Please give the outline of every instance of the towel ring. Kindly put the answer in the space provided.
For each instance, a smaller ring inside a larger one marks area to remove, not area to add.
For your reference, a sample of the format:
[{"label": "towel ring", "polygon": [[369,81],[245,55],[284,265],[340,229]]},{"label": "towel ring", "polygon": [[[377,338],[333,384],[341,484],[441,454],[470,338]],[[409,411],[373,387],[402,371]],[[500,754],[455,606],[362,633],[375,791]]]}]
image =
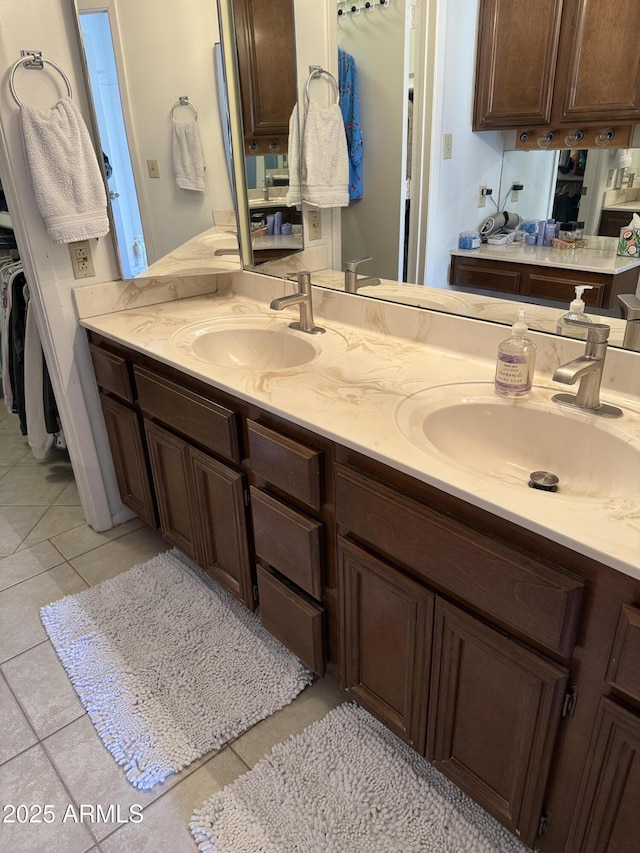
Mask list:
[{"label": "towel ring", "polygon": [[63,77],[66,85],[68,97],[72,99],[72,88],[69,79],[61,67],[51,60],[42,56],[41,52],[32,51],[30,52],[22,51],[23,57],[13,65],[10,73],[9,84],[11,95],[18,106],[21,107],[22,103],[19,99],[16,92],[14,84],[14,76],[17,69],[21,64],[28,68],[43,69],[45,63],[51,66]]},{"label": "towel ring", "polygon": [[320,78],[325,75],[330,81],[334,88],[336,93],[336,104],[340,104],[340,95],[338,83],[333,75],[319,66],[310,66],[310,74],[305,89],[305,95],[306,103],[309,104],[309,88],[311,81],[315,78]]},{"label": "towel ring", "polygon": [[173,123],[176,124],[174,112],[178,107],[182,106],[186,106],[191,108],[194,114],[194,119],[197,123],[198,117],[198,112],[196,108],[192,102],[188,98],[188,96],[181,96],[172,107],[170,115]]}]

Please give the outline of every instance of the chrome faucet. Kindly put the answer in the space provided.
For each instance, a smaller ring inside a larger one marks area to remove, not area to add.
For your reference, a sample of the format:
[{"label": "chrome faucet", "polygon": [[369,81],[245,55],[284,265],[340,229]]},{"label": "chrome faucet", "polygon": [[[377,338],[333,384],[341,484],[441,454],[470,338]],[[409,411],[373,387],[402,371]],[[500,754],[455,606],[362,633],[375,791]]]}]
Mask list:
[{"label": "chrome faucet", "polygon": [[295,294],[274,299],[269,306],[273,310],[281,310],[288,306],[295,305],[300,305],[300,321],[289,324],[291,328],[311,334],[320,334],[326,332],[324,328],[315,325],[313,316],[312,303],[311,272],[307,271],[301,271],[295,276],[289,276],[290,279],[298,281],[299,289]]},{"label": "chrome faucet", "polygon": [[270,195],[269,190],[271,186],[273,186],[274,181],[272,176],[266,175],[264,180],[263,195],[263,200],[270,200]]},{"label": "chrome faucet", "polygon": [[553,396],[552,400],[561,405],[587,410],[598,416],[613,418],[622,416],[623,412],[617,407],[600,402],[600,388],[610,330],[609,325],[566,319],[567,324],[587,329],[586,347],[584,355],[558,367],[554,373],[552,379],[565,384],[572,385],[579,381],[578,391],[576,395],[560,393]]},{"label": "chrome faucet", "polygon": [[345,292],[350,293],[356,293],[359,288],[365,285],[377,286],[381,284],[380,279],[369,277],[364,277],[358,278],[358,266],[362,263],[373,260],[370,256],[352,261],[345,262]]},{"label": "chrome faucet", "polygon": [[626,321],[623,343],[623,348],[635,351],[640,351],[640,299],[632,294],[620,294],[617,299],[622,303],[623,311]]}]

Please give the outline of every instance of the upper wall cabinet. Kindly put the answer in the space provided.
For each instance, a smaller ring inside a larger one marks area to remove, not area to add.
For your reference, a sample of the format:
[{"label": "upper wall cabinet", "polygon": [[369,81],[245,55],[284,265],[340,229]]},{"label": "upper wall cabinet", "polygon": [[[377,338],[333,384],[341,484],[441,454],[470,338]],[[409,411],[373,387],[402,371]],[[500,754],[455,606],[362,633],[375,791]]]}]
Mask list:
[{"label": "upper wall cabinet", "polygon": [[296,61],[293,7],[292,0],[233,0],[244,131],[245,155],[287,154],[288,144],[289,121],[296,99]]},{"label": "upper wall cabinet", "polygon": [[571,127],[640,122],[640,20],[634,0],[541,0],[533,6],[524,0],[480,0],[476,69],[476,85],[473,130],[520,128],[529,125]]}]

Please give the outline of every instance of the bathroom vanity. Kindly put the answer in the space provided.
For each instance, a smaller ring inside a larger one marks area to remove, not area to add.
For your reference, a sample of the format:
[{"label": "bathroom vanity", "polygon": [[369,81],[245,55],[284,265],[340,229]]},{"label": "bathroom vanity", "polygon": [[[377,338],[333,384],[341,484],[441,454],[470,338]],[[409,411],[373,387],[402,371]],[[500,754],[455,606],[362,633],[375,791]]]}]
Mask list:
[{"label": "bathroom vanity", "polygon": [[585,304],[605,309],[619,307],[617,295],[623,293],[636,293],[640,271],[640,260],[617,256],[614,241],[607,238],[587,237],[588,247],[571,251],[513,243],[502,245],[483,244],[479,249],[470,251],[451,249],[450,284],[461,287],[498,292],[553,301],[567,305],[574,298],[576,285],[590,285],[593,289],[584,292]]},{"label": "bathroom vanity", "polygon": [[[295,348],[298,364],[250,370],[207,362],[183,344],[185,328],[230,316],[257,330],[275,314],[251,290],[252,275],[243,273],[234,284],[234,294],[221,293],[84,318],[122,500],[259,615],[266,627],[314,671],[336,676],[350,695],[463,789],[527,845],[551,853],[633,849],[640,832],[640,625],[639,498],[635,495],[572,499],[488,480],[420,451],[399,430],[401,405],[425,388],[468,381],[482,387],[493,378],[493,366],[478,340],[498,342],[505,329],[401,306],[362,307],[366,300],[319,290],[315,312],[329,332],[302,342],[318,351],[311,358]],[[290,285],[262,277],[260,287],[279,295]],[[461,323],[460,351],[451,346],[450,332]],[[294,317],[276,314],[283,335]],[[468,344],[470,323],[477,341]]]}]

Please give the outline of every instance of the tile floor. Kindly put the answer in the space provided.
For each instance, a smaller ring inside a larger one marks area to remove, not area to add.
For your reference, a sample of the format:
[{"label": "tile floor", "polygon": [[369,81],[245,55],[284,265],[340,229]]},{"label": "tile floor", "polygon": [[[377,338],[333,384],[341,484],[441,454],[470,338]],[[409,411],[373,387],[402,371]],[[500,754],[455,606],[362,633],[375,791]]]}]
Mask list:
[{"label": "tile floor", "polygon": [[[21,853],[54,849],[59,853],[86,851],[109,853],[194,853],[196,849],[187,827],[193,808],[251,767],[276,743],[308,726],[345,698],[331,680],[318,680],[289,705],[216,753],[210,754],[150,792],[136,792],[102,744],[76,696],[40,622],[39,609],[43,605],[96,584],[168,548],[160,536],[136,519],[100,535],[85,524],[68,456],[61,450],[42,463],[34,459],[25,438],[20,435],[17,416],[9,414],[0,398],[0,803],[3,810],[0,825],[0,850]],[[142,807],[142,821],[127,822],[132,804]]]}]

